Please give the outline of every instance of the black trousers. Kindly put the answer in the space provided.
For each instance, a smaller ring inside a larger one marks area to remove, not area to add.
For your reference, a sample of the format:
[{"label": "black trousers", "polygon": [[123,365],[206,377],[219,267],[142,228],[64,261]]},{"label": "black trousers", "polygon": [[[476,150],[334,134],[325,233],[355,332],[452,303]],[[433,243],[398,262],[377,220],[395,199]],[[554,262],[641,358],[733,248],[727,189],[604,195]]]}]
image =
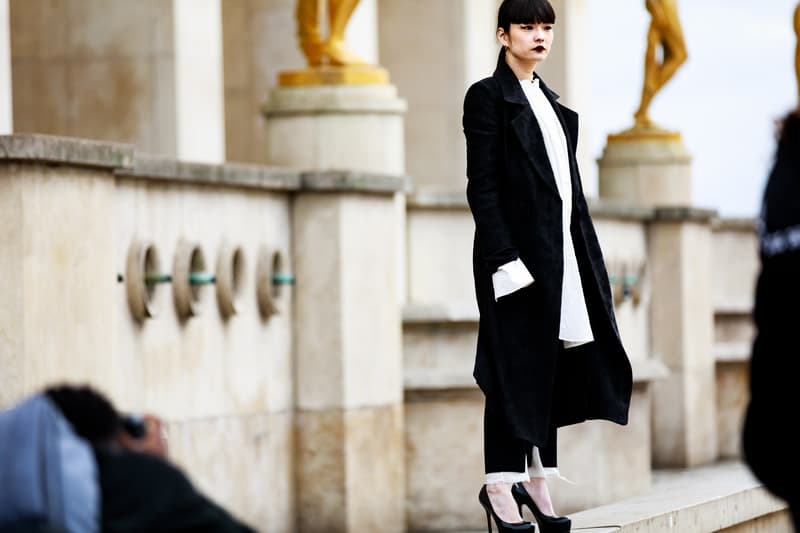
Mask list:
[{"label": "black trousers", "polygon": [[[485,473],[512,472],[526,473],[526,460],[529,467],[532,463],[533,444],[513,436],[507,426],[502,408],[487,397],[484,412],[484,449]],[[546,445],[538,448],[543,467],[557,467],[557,427],[551,424]]]}]

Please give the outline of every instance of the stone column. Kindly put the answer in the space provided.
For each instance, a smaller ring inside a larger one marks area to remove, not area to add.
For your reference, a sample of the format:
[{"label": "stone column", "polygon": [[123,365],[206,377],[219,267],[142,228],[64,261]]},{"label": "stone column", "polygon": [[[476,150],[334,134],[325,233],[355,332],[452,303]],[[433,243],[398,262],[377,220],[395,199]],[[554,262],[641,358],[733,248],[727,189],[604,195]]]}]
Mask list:
[{"label": "stone column", "polygon": [[293,240],[295,272],[297,277],[295,322],[296,368],[298,530],[304,532],[404,532],[405,479],[403,453],[403,388],[401,348],[401,295],[399,280],[403,279],[404,215],[403,113],[405,105],[391,85],[327,85],[274,89],[264,109],[267,120],[267,152],[270,163],[318,171],[303,175],[303,189],[293,202]]},{"label": "stone column", "polygon": [[65,0],[58,2],[39,0],[7,0],[10,6],[14,122],[16,132],[52,134],[133,143],[141,151],[209,162],[223,161],[224,155],[224,119],[222,81],[221,0],[145,0],[134,2],[123,0],[106,0],[101,5],[95,0]]},{"label": "stone column", "polygon": [[222,52],[222,14],[220,0],[174,0],[175,84],[176,155],[180,159],[215,163],[225,161],[225,125]]},{"label": "stone column", "polygon": [[410,103],[406,123],[407,166],[415,189],[464,191],[466,176],[466,148],[461,126],[464,93],[469,85],[493,72],[499,48],[495,36],[497,0],[378,0],[379,41],[381,62],[390,72],[402,95]]},{"label": "stone column", "polygon": [[11,62],[10,34],[9,9],[8,0],[0,0],[0,134],[8,134],[13,132],[12,99]]},{"label": "stone column", "polygon": [[711,222],[714,212],[686,208],[656,209],[655,218],[650,228],[649,251],[652,284],[651,309],[652,354],[670,369],[670,376],[654,384],[653,411],[653,465],[664,467],[691,467],[711,462],[717,458],[715,363],[713,351],[713,314],[711,290]]}]

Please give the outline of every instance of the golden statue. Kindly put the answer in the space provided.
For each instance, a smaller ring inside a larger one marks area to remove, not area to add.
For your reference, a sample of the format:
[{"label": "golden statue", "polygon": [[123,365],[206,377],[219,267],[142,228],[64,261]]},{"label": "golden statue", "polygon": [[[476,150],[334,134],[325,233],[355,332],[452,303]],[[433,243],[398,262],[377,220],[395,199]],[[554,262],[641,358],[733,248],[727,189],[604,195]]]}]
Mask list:
[{"label": "golden statue", "polygon": [[320,15],[320,0],[297,0],[296,20],[298,27],[299,44],[308,62],[309,68],[305,70],[280,73],[279,79],[280,85],[287,86],[354,84],[388,84],[388,74],[384,69],[369,65],[346,47],[345,40],[345,31],[348,23],[360,0],[326,0],[328,25],[329,31],[326,39],[322,38]]},{"label": "golden statue", "polygon": [[[678,69],[688,58],[687,51],[677,11],[676,0],[646,0],[646,6],[651,15],[651,22],[648,32],[648,43],[645,60],[644,83],[641,104],[635,115],[635,123],[634,130],[640,130],[657,129],[649,116],[648,109],[655,95],[673,76]],[[662,51],[662,63],[657,63],[657,49],[660,44]]]},{"label": "golden statue", "polygon": [[358,4],[359,0],[327,0],[327,10],[329,25],[329,34],[327,39],[323,42],[320,29],[319,0],[298,0],[296,16],[298,27],[298,34],[301,48],[311,66],[321,66],[324,58],[330,65],[361,65],[365,64],[357,55],[347,49],[345,43],[345,29],[354,11]]}]

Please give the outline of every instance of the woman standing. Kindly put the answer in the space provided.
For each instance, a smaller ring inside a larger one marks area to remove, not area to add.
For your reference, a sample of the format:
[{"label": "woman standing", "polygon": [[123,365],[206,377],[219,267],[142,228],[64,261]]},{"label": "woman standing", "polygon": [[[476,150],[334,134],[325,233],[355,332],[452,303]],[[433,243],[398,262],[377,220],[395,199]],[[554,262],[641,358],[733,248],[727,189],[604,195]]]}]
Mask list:
[{"label": "woman standing", "polygon": [[547,58],[552,44],[555,14],[548,0],[504,0],[499,9],[497,36],[502,45],[495,74],[472,85],[465,96],[463,123],[467,146],[467,195],[476,226],[473,265],[480,324],[474,376],[485,395],[484,444],[486,483],[480,490],[479,501],[501,531],[533,530],[534,526],[521,520],[521,505],[530,507],[543,533],[570,531],[570,519],[555,515],[545,480],[548,474],[557,474],[556,428],[592,419],[603,419],[626,425],[632,387],[632,370],[617,331],[607,273],[583,192],[575,154],[578,129],[578,115],[555,101],[558,97],[535,73],[536,65]]}]

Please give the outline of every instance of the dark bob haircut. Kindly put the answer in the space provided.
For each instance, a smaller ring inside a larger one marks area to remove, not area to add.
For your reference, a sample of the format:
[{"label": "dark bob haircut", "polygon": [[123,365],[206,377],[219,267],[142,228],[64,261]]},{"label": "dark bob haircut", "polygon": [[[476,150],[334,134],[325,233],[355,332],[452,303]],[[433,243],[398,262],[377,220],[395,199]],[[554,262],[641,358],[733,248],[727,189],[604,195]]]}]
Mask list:
[{"label": "dark bob haircut", "polygon": [[509,32],[511,24],[529,24],[533,23],[550,24],[555,23],[555,12],[552,6],[548,0],[504,0],[501,5],[498,12],[498,28],[502,28],[506,33]]}]

